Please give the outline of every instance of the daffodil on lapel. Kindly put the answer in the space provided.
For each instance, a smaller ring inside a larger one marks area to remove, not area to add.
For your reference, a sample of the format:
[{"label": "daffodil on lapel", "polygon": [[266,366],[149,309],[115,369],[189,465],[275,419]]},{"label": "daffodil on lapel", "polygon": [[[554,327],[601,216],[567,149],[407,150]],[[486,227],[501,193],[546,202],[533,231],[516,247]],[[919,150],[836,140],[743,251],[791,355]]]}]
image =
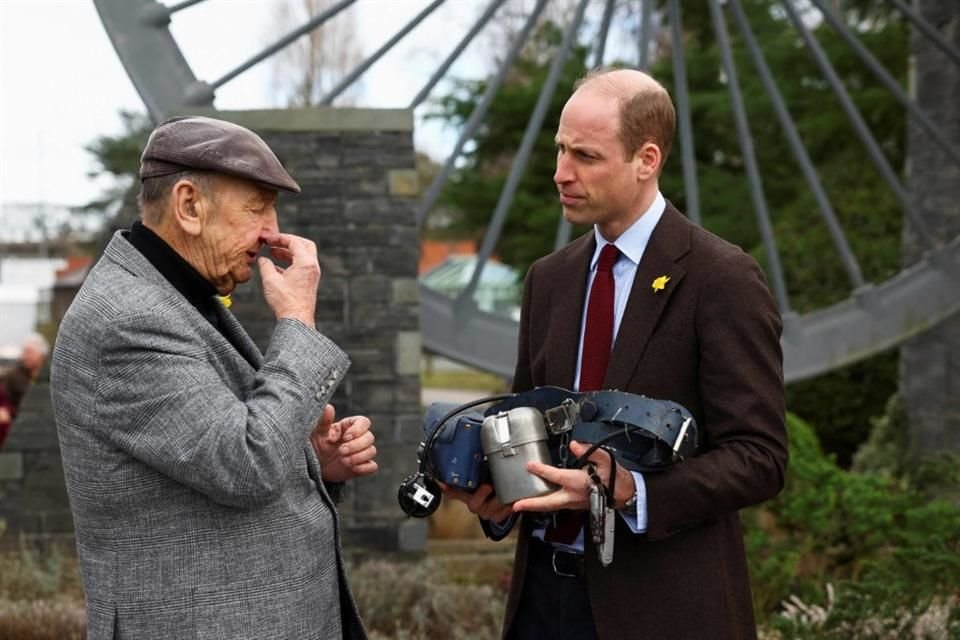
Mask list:
[{"label": "daffodil on lapel", "polygon": [[658,293],[664,289],[666,285],[670,280],[670,276],[662,275],[654,280],[652,284],[652,288],[654,293]]}]

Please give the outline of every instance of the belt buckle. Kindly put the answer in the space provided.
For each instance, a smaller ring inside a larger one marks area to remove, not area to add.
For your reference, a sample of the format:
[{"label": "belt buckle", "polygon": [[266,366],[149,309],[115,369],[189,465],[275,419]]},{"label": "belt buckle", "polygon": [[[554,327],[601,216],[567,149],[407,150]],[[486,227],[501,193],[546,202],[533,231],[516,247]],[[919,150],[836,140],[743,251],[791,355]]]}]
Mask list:
[{"label": "belt buckle", "polygon": [[562,577],[578,578],[580,576],[576,573],[567,573],[560,570],[557,563],[558,554],[563,553],[567,555],[574,555],[567,552],[565,552],[559,549],[554,549],[552,553],[551,560],[552,567],[555,574]]}]

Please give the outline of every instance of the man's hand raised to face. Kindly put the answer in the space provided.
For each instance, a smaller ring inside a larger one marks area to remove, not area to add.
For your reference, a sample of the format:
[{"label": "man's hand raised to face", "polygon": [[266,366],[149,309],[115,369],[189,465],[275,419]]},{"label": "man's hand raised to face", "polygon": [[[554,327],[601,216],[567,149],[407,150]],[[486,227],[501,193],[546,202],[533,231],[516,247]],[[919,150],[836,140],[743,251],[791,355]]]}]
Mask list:
[{"label": "man's hand raised to face", "polygon": [[297,319],[313,329],[317,291],[321,275],[315,243],[302,237],[289,234],[276,233],[267,235],[263,239],[270,248],[271,257],[276,260],[288,262],[290,266],[283,268],[279,267],[266,257],[258,257],[258,262],[265,298],[278,320],[284,318]]}]

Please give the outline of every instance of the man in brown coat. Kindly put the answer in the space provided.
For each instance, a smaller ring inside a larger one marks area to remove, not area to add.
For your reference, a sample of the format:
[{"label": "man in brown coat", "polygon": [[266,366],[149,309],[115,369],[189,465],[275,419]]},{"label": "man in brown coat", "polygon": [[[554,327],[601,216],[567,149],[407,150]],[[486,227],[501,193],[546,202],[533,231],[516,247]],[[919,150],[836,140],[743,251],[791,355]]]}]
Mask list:
[{"label": "man in brown coat", "polygon": [[[633,473],[618,465],[614,505],[618,512],[613,563],[603,568],[589,535],[558,542],[550,534],[550,513],[560,509],[586,511],[589,481],[585,471],[530,464],[529,470],[562,487],[550,495],[502,506],[488,485],[469,495],[447,490],[481,517],[491,538],[501,539],[521,513],[515,565],[503,635],[511,638],[724,639],[757,637],[738,510],[774,497],[782,489],[787,460],[780,317],[757,262],[743,251],[689,222],[659,192],[658,179],[673,138],[676,117],[668,93],[650,77],[635,70],[593,73],[580,83],[562,112],[557,135],[557,168],[554,177],[567,221],[594,225],[594,230],[531,266],[525,281],[514,392],[549,385],[578,389],[616,389],[681,403],[695,415],[701,433],[698,455],[658,472]],[[590,314],[602,277],[612,282],[613,329],[608,353],[587,353]],[[608,458],[601,452],[591,456],[604,480],[610,473]],[[571,451],[580,456],[587,447],[574,441]]]}]

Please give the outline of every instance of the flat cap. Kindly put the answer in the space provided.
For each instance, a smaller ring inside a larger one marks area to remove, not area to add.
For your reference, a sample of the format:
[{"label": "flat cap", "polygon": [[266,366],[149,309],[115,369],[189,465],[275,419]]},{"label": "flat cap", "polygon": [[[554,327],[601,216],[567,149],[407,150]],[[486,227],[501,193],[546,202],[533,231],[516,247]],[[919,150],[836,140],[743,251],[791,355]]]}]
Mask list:
[{"label": "flat cap", "polygon": [[142,155],[139,175],[141,180],[167,175],[191,169],[213,171],[254,181],[271,188],[297,193],[301,191],[300,187],[284,168],[267,144],[255,133],[241,126],[221,120],[200,116],[181,116],[168,119],[157,126],[151,134]]}]

